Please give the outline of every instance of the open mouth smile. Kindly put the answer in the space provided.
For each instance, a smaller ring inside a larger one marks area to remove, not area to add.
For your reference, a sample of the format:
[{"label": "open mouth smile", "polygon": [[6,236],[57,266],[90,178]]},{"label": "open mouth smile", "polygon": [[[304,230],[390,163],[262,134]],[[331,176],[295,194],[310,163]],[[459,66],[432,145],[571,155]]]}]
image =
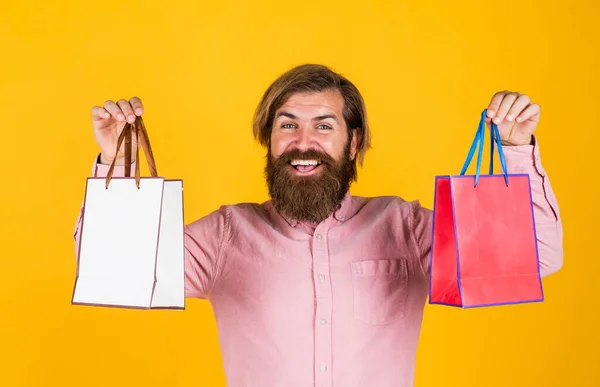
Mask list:
[{"label": "open mouth smile", "polygon": [[289,163],[291,167],[293,172],[298,175],[308,175],[312,174],[321,169],[322,161],[317,159],[307,160],[301,160],[291,160]]}]

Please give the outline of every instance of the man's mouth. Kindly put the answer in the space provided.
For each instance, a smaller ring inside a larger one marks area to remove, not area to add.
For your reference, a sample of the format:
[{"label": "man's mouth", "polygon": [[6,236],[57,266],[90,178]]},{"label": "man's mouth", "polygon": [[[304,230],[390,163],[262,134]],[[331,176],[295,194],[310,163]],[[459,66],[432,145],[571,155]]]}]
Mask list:
[{"label": "man's mouth", "polygon": [[310,160],[291,160],[289,163],[294,169],[302,174],[309,173],[318,169],[321,165],[323,161],[316,159]]}]

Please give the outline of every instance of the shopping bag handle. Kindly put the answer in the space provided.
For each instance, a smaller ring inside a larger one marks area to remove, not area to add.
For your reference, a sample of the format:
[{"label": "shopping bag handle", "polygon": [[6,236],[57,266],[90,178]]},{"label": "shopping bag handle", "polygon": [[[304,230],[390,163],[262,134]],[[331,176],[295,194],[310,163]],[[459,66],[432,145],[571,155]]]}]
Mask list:
[{"label": "shopping bag handle", "polygon": [[[132,148],[131,144],[133,134],[136,138],[136,160],[135,179],[137,188],[140,189],[140,171],[139,148],[141,144],[149,167],[150,173],[152,177],[157,177],[157,170],[147,131],[144,124],[142,117],[138,116],[133,124],[126,123],[117,141],[116,154],[123,143],[125,147],[124,152],[124,173],[125,177],[130,177],[130,173],[132,161]],[[110,181],[114,172],[116,157],[112,162],[106,177],[106,190],[108,188]]]},{"label": "shopping bag handle", "polygon": [[[482,113],[476,134],[462,169],[459,175],[464,175],[470,164],[477,146],[479,146],[477,160],[476,169],[475,186],[477,186],[479,180],[482,154],[485,135],[485,122],[487,113],[487,109],[484,109]],[[490,152],[490,161],[489,174],[493,175],[494,142],[497,145],[500,161],[506,184],[508,187],[508,174],[504,155],[500,138],[499,130],[496,124],[492,120],[490,129],[491,139],[490,143],[491,147]]]}]

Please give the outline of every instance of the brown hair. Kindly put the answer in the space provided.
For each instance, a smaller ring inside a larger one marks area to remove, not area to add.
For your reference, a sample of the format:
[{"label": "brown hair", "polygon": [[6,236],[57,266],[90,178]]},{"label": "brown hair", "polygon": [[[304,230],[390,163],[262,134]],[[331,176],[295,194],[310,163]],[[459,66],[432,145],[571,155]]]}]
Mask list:
[{"label": "brown hair", "polygon": [[265,92],[256,110],[253,122],[253,129],[254,137],[264,146],[269,147],[272,127],[275,113],[291,95],[300,92],[320,92],[328,90],[338,90],[344,98],[344,109],[343,114],[350,138],[352,130],[356,129],[358,134],[357,159],[362,166],[365,154],[370,147],[370,132],[367,120],[366,109],[362,96],[353,83],[343,76],[323,65],[313,64],[305,64],[293,68],[282,75],[273,82]]}]

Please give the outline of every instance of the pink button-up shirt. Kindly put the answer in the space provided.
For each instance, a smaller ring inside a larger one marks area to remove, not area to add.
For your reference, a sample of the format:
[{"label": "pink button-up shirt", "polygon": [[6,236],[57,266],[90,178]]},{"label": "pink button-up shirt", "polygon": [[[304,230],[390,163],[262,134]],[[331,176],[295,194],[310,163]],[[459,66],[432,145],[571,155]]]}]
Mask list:
[{"label": "pink button-up shirt", "polygon": [[[356,197],[348,194],[339,209],[330,217],[317,225],[298,223],[283,218],[270,203],[226,205],[185,227],[185,296],[209,300],[215,313],[227,385],[233,387],[407,387],[413,385],[416,351],[428,286],[432,212],[415,201],[406,201],[399,197]],[[540,162],[539,150],[536,146],[504,147],[509,173],[530,173],[542,276],[548,275],[562,266],[562,231],[558,206],[547,176]],[[94,164],[94,176],[105,177],[108,166]],[[124,175],[122,166],[115,175]]]}]

